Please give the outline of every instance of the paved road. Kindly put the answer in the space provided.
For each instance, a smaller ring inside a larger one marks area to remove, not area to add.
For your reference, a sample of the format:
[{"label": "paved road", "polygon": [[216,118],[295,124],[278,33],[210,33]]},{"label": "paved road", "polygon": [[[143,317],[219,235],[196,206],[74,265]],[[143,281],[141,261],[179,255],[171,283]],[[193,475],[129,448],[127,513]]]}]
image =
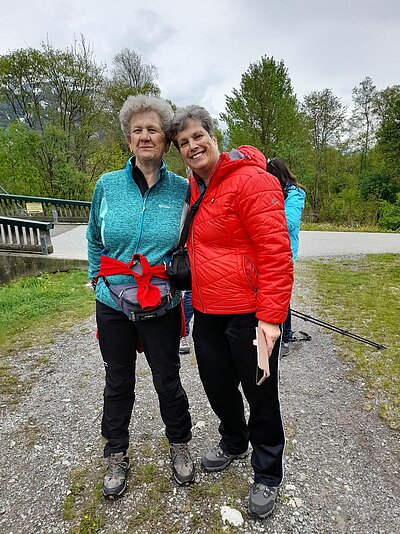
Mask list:
[{"label": "paved road", "polygon": [[[320,232],[302,231],[300,234],[300,241],[299,258],[355,255],[371,253],[378,253],[393,252],[400,253],[400,234],[369,233],[347,232]],[[71,259],[87,259],[87,248],[85,235],[86,231],[86,225],[73,226],[69,225],[64,225],[61,229],[56,228],[52,238],[54,250],[52,257]]]},{"label": "paved road", "polygon": [[338,232],[302,231],[300,234],[299,258],[304,257],[316,257],[339,256],[354,255],[374,253],[400,253],[400,234],[370,233],[348,232]]}]

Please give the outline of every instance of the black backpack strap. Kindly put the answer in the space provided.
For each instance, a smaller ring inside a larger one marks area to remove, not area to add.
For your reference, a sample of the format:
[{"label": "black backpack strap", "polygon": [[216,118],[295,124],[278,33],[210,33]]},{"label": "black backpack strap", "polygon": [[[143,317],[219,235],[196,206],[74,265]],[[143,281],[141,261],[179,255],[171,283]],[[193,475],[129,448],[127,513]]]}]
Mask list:
[{"label": "black backpack strap", "polygon": [[200,196],[197,200],[191,207],[186,217],[182,230],[177,248],[178,250],[185,245],[188,236],[191,223],[197,211],[205,193],[206,189],[204,189]]}]

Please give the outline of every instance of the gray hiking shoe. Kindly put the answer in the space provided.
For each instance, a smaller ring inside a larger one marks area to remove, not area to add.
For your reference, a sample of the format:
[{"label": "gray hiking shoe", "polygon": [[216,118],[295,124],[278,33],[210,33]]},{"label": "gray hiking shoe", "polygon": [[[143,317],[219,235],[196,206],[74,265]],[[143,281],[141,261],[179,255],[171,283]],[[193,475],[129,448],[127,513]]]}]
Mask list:
[{"label": "gray hiking shoe", "polygon": [[180,342],[179,353],[182,354],[186,354],[190,353],[190,345],[187,337],[182,337]]},{"label": "gray hiking shoe", "polygon": [[288,341],[287,343],[283,342],[282,342],[280,350],[280,357],[284,357],[289,355],[290,351],[290,347]]},{"label": "gray hiking shoe", "polygon": [[251,516],[262,519],[270,515],[274,509],[277,495],[278,487],[269,486],[259,483],[253,483],[250,492],[248,507],[248,510]]},{"label": "gray hiking shoe", "polygon": [[174,479],[179,485],[183,485],[194,481],[195,473],[194,464],[192,459],[190,455],[189,448],[187,443],[170,443],[170,453],[172,464]]},{"label": "gray hiking shoe", "polygon": [[248,452],[248,449],[244,452],[240,454],[231,454],[223,450],[218,444],[218,446],[209,451],[202,459],[202,464],[204,468],[207,472],[213,472],[220,471],[228,467],[231,462],[236,459],[241,459],[247,456]]},{"label": "gray hiking shoe", "polygon": [[106,472],[103,484],[103,494],[106,499],[112,500],[123,494],[126,488],[126,483],[127,471],[131,465],[129,459],[123,452],[112,454],[105,459],[106,467]]}]

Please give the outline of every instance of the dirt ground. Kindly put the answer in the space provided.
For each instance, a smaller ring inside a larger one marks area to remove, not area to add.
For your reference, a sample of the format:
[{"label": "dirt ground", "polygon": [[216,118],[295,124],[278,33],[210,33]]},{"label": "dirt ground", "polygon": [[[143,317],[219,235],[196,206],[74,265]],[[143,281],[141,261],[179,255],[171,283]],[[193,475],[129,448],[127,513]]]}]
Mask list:
[{"label": "dirt ground", "polygon": [[[363,380],[355,377],[350,364],[339,356],[333,335],[313,325],[294,319],[294,330],[307,330],[312,337],[312,341],[292,343],[290,355],[281,360],[281,398],[287,436],[285,475],[275,513],[264,521],[253,521],[246,513],[251,473],[249,458],[234,463],[223,473],[209,475],[200,470],[200,459],[203,452],[218,441],[217,421],[208,404],[199,379],[193,353],[182,357],[182,379],[189,398],[194,427],[191,448],[197,467],[196,483],[188,487],[177,487],[172,480],[163,426],[149,372],[143,356],[138,357],[137,398],[132,419],[130,456],[133,464],[126,494],[115,503],[103,501],[99,493],[102,477],[102,446],[100,427],[104,373],[95,335],[95,322],[93,317],[56,338],[54,343],[14,355],[14,368],[21,381],[18,403],[12,404],[6,395],[0,400],[2,457],[0,465],[0,530],[1,534],[124,533],[219,533],[228,532],[393,534],[399,530],[400,504],[399,469],[399,434],[389,430],[374,410],[366,411]],[[312,293],[298,278],[293,307],[312,313]],[[241,513],[241,523],[237,526],[222,521],[221,508],[225,504]]]}]

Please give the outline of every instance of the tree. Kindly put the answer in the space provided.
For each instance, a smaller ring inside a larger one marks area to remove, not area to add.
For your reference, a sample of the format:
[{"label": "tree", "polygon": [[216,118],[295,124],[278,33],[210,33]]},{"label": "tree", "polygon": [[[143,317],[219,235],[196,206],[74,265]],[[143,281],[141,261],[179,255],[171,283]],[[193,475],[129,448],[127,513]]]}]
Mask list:
[{"label": "tree", "polygon": [[378,111],[381,121],[377,134],[378,143],[378,147],[383,156],[384,160],[385,169],[392,179],[396,181],[398,187],[400,190],[400,85],[395,85],[384,90],[379,93],[377,103]]},{"label": "tree", "polygon": [[106,81],[105,86],[105,99],[104,108],[107,110],[109,119],[108,127],[108,131],[112,138],[118,142],[119,148],[123,151],[127,151],[126,142],[121,131],[119,120],[119,112],[127,97],[131,95],[144,94],[150,96],[160,96],[160,90],[155,82],[157,75],[157,70],[154,65],[144,63],[140,55],[133,50],[125,48],[114,56],[113,62],[114,66],[111,78]]},{"label": "tree", "polygon": [[45,99],[44,90],[46,82],[46,63],[44,55],[41,51],[30,48],[27,49],[22,49],[0,57],[0,97],[2,104],[0,111],[2,118],[8,121],[18,119],[30,128],[38,130],[44,130],[48,105]]},{"label": "tree", "polygon": [[342,130],[345,117],[345,109],[338,98],[334,95],[330,89],[325,89],[319,92],[315,91],[304,97],[302,108],[306,118],[308,125],[311,142],[313,147],[315,164],[315,173],[312,180],[310,195],[311,205],[314,219],[318,220],[320,204],[319,192],[323,171],[326,171],[325,159],[328,147],[338,141]]},{"label": "tree", "polygon": [[373,198],[384,200],[391,203],[395,203],[399,189],[398,185],[395,180],[394,180],[384,172],[378,173],[370,172],[372,173],[365,173],[360,176],[359,185],[359,190],[363,199],[367,200],[372,197]]},{"label": "tree", "polygon": [[226,96],[226,111],[220,115],[221,119],[226,122],[229,130],[230,146],[238,146],[242,144],[250,144],[260,149],[266,157],[272,157],[276,155],[287,158],[294,141],[298,136],[299,118],[296,100],[288,73],[283,61],[278,62],[265,56],[258,62],[251,64],[247,71],[242,75],[239,89],[232,89],[233,96]]},{"label": "tree", "polygon": [[361,153],[360,164],[360,175],[367,167],[367,158],[369,150],[373,142],[373,138],[376,125],[376,100],[377,94],[376,87],[373,83],[371,77],[366,77],[358,86],[353,88],[352,92],[352,96],[354,107],[350,120],[350,126],[354,131],[353,142],[355,146]]},{"label": "tree", "polygon": [[127,85],[134,89],[140,89],[145,86],[149,88],[153,85],[158,75],[157,69],[154,65],[144,63],[140,55],[133,50],[128,48],[125,48],[115,55],[113,60],[114,68],[112,74],[112,80],[123,85]]},{"label": "tree", "polygon": [[103,68],[95,62],[92,51],[83,38],[65,51],[54,49],[49,42],[43,43],[41,50],[22,49],[0,57],[0,99],[3,105],[0,109],[9,121],[16,119],[27,128],[37,133],[39,141],[35,156],[38,167],[46,185],[46,190],[39,193],[54,196],[65,196],[69,198],[87,194],[87,184],[103,170],[98,158],[94,157],[101,142],[100,131],[104,115],[101,106],[100,96],[104,83]]},{"label": "tree", "polygon": [[33,130],[27,128],[21,123],[17,121],[11,123],[5,128],[0,128],[0,184],[2,189],[15,194],[26,195],[34,195],[43,189],[44,185],[39,168],[37,163],[36,156],[40,141],[38,133]]}]

